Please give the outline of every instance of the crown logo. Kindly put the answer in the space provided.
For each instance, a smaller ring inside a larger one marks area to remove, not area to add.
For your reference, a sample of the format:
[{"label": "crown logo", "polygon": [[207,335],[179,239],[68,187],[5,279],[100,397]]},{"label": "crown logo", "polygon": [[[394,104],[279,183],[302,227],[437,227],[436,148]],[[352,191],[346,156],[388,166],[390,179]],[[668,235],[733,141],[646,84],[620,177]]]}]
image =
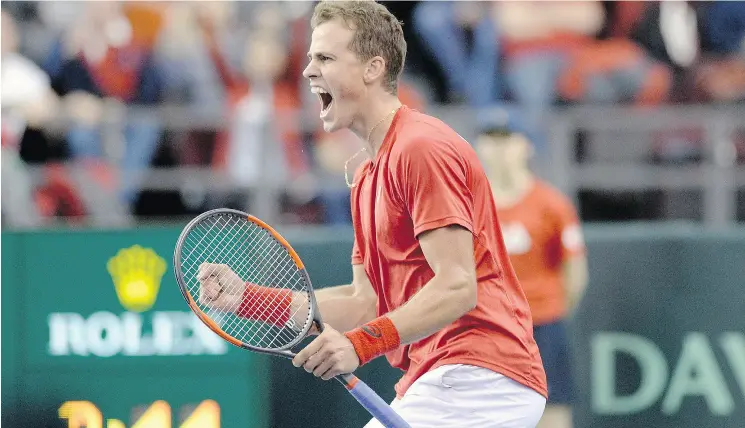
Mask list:
[{"label": "crown logo", "polygon": [[162,277],[167,267],[166,261],[150,248],[145,249],[138,245],[119,250],[117,254],[107,262],[107,269],[113,280],[118,299],[124,308],[136,312],[142,312],[151,308],[156,300]]}]

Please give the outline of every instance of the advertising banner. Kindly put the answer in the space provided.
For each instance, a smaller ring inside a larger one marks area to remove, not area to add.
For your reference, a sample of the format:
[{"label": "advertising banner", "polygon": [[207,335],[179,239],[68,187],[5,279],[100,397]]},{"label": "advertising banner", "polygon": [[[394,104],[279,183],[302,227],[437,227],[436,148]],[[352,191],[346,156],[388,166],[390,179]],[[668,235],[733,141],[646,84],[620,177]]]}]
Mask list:
[{"label": "advertising banner", "polygon": [[741,230],[718,234],[674,232],[665,237],[643,230],[613,228],[588,235],[591,270],[591,285],[573,321],[573,349],[578,400],[575,415],[576,427],[628,428],[635,427],[676,428],[745,428],[745,233]]},{"label": "advertising banner", "polygon": [[[27,403],[40,403],[71,427],[94,427],[119,428],[138,426],[186,428],[244,427],[247,419],[256,427],[266,426],[268,359],[230,345],[206,328],[187,307],[175,281],[171,257],[179,231],[175,229],[145,229],[123,231],[22,234],[15,236],[11,246],[3,245],[3,313],[7,306],[6,287],[12,287],[17,315],[11,324],[22,331],[15,342],[21,352],[14,371],[22,377],[11,388],[22,403],[16,412],[27,410],[20,418],[34,427],[33,419],[42,416]],[[4,336],[13,332],[3,319]],[[3,348],[3,362],[7,354]]]}]

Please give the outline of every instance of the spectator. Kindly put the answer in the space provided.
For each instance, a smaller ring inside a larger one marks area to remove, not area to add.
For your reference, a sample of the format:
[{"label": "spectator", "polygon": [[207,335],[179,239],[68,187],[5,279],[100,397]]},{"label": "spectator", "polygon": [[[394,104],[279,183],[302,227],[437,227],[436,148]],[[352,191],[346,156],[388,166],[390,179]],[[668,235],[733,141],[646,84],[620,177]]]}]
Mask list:
[{"label": "spectator", "polygon": [[702,56],[701,60],[694,69],[694,99],[703,102],[730,102],[745,101],[745,2],[733,2],[715,1],[701,6],[699,10],[701,34],[701,46]]},{"label": "spectator", "polygon": [[625,27],[625,32],[655,58],[669,65],[674,72],[676,84],[674,102],[734,102],[745,99],[745,73],[743,39],[745,31],[745,2],[709,2],[670,2],[648,3],[640,15],[630,20]]},{"label": "spectator", "polygon": [[[527,2],[504,2],[496,4],[495,13],[503,29],[508,87],[513,97],[527,112],[530,124],[539,135],[544,132],[539,126],[541,115],[548,106],[560,99],[581,103],[606,103],[629,102],[639,104],[657,104],[666,99],[670,83],[669,71],[663,66],[649,59],[641,48],[628,39],[616,38],[600,41],[596,39],[605,22],[604,10],[598,1],[578,2]],[[545,144],[545,139],[537,135],[536,148],[540,152]]]},{"label": "spectator", "polygon": [[[226,92],[210,55],[208,46],[200,28],[199,14],[208,14],[216,29],[215,39],[221,50],[231,52],[232,43],[234,39],[236,19],[235,13],[237,4],[233,2],[169,2],[164,15],[164,24],[159,36],[155,49],[157,63],[164,76],[164,104],[186,106],[191,113],[207,120],[221,117],[226,103]],[[208,166],[212,160],[217,131],[213,129],[190,129],[174,129],[167,133],[164,140],[173,151],[175,164],[183,166]]]},{"label": "spectator", "polygon": [[702,6],[703,10],[701,22],[702,43],[704,51],[714,54],[729,55],[740,55],[745,54],[745,2],[713,1]]},{"label": "spectator", "polygon": [[213,163],[218,168],[226,170],[237,184],[244,188],[270,182],[280,183],[287,179],[298,180],[309,171],[307,155],[304,151],[299,128],[295,120],[288,120],[301,106],[297,81],[286,78],[288,50],[283,40],[274,31],[268,30],[252,32],[247,35],[241,60],[241,69],[239,73],[233,71],[217,43],[214,24],[209,15],[202,14],[200,20],[210,54],[226,91],[230,125],[228,130],[220,135],[217,143]]},{"label": "spectator", "polygon": [[545,138],[538,137],[543,131],[539,126],[541,116],[549,106],[557,100],[558,81],[572,51],[583,44],[589,42],[602,26],[604,17],[602,8],[598,1],[580,2],[570,2],[558,1],[549,2],[519,1],[521,2],[495,2],[493,12],[501,32],[505,69],[506,86],[512,98],[525,109],[527,122],[537,133],[534,143],[539,154],[545,151]]},{"label": "spectator", "polygon": [[528,108],[542,109],[556,101],[558,79],[570,53],[579,46],[587,44],[602,27],[604,17],[601,5],[598,1],[580,2],[568,2],[564,1],[546,2],[522,1],[520,2],[502,2],[495,4],[495,14],[502,32],[506,70],[506,77],[509,90],[516,101]]},{"label": "spectator", "polygon": [[488,12],[489,3],[480,2],[422,1],[416,6],[413,13],[413,27],[442,70],[445,75],[449,93],[448,98],[455,101],[464,100],[471,106],[482,107],[492,104],[501,99],[501,85],[498,66],[499,60],[499,51],[498,38],[494,22]]},{"label": "spectator", "polygon": [[51,88],[49,76],[33,62],[18,51],[19,41],[16,23],[10,14],[2,10],[2,100],[3,126],[4,133],[3,146],[17,151],[26,129],[41,127],[48,124],[56,116],[58,107],[58,100]]},{"label": "spectator", "polygon": [[[51,87],[49,77],[34,63],[18,52],[19,40],[16,24],[12,16],[3,9],[2,14],[2,72],[1,76],[2,96],[2,167],[3,221],[11,226],[39,226],[45,219],[43,214],[54,214],[53,210],[41,210],[45,207],[58,206],[57,202],[65,200],[70,208],[64,214],[78,216],[83,214],[79,199],[62,180],[57,180],[56,190],[62,190],[48,195],[41,200],[50,203],[37,205],[38,197],[46,193],[36,193],[36,179],[29,174],[28,166],[22,159],[19,152],[24,143],[42,145],[47,145],[46,129],[56,117],[58,108],[58,100]],[[46,188],[55,187],[53,183],[49,183]],[[62,197],[63,192],[68,198]]]},{"label": "spectator", "polygon": [[599,104],[628,103],[642,106],[657,105],[667,100],[672,80],[670,70],[663,65],[648,58],[640,47],[625,38],[587,43],[571,54],[558,82],[558,91],[562,98],[567,101],[590,104]]},{"label": "spectator", "polygon": [[164,14],[164,25],[155,47],[157,60],[164,77],[165,102],[187,105],[203,109],[220,109],[225,103],[225,91],[210,56],[208,47],[201,33],[197,15],[208,13],[216,28],[215,40],[223,49],[227,49],[226,36],[235,31],[231,17],[234,12],[234,3],[226,2],[211,2],[204,4],[197,2],[170,2]]},{"label": "spectator", "polygon": [[[58,93],[65,97],[66,108],[72,117],[72,124],[67,136],[74,159],[102,161],[106,157],[101,130],[103,109],[107,106],[118,112],[124,106],[142,105],[153,106],[161,99],[162,79],[153,59],[153,45],[160,26],[160,11],[151,5],[123,4],[119,2],[92,2],[85,4],[84,13],[66,33],[56,41],[46,61],[45,68],[52,78],[53,86]],[[129,208],[137,195],[139,175],[149,166],[157,148],[160,134],[160,124],[151,116],[123,126],[123,141],[110,142],[113,147],[122,149],[119,179],[119,199]]]},{"label": "spectator", "polygon": [[606,20],[605,26],[599,35],[601,39],[616,38],[631,38],[632,32],[647,12],[651,2],[643,2],[620,0],[621,1],[603,2],[605,10]]}]

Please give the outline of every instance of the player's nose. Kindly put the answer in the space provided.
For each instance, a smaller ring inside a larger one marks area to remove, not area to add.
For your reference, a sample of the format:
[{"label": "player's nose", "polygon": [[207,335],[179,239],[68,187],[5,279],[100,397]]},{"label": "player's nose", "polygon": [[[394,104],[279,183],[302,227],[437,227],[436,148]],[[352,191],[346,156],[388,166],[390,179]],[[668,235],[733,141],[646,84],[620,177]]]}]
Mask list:
[{"label": "player's nose", "polygon": [[317,67],[314,64],[312,60],[306,67],[303,72],[303,75],[306,79],[310,79],[318,77],[319,75]]}]

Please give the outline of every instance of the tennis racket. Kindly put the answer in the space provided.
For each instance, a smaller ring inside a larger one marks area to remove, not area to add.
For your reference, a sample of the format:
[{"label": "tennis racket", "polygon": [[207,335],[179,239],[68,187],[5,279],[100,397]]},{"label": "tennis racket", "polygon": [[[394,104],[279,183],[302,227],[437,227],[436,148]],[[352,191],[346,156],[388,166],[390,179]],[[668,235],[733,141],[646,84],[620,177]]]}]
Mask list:
[{"label": "tennis racket", "polygon": [[[321,333],[323,324],[316,302],[311,282],[301,259],[286,240],[268,224],[249,214],[231,209],[215,209],[196,216],[179,235],[174,254],[174,273],[181,291],[188,305],[201,321],[222,338],[235,346],[253,351],[292,359],[297,354],[292,350],[308,336],[313,326]],[[387,428],[405,428],[409,426],[391,407],[366,384],[350,373],[336,377],[356,400]]]}]

